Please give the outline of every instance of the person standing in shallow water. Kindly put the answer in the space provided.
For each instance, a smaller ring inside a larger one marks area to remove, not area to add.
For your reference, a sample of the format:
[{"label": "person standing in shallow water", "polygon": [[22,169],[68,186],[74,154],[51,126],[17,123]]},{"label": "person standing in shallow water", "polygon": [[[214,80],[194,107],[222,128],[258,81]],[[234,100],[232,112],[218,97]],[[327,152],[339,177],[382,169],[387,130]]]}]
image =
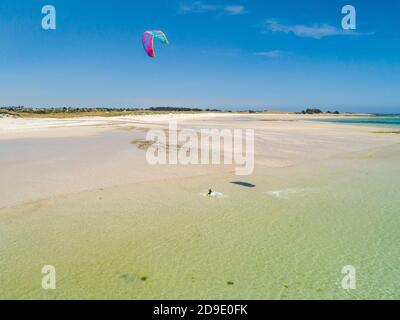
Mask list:
[{"label": "person standing in shallow water", "polygon": [[211,190],[213,189],[209,189],[209,190],[206,196],[214,198],[220,198],[224,195],[220,192],[218,192]]}]

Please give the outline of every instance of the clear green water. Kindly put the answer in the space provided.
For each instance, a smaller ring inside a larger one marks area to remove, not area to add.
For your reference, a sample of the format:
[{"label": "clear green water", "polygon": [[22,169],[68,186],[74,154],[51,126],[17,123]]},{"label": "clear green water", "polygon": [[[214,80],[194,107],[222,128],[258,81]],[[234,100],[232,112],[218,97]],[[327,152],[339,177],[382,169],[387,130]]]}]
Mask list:
[{"label": "clear green water", "polygon": [[[210,177],[200,177],[183,180],[178,183],[164,182],[135,185],[81,193],[0,210],[0,298],[35,299],[87,299],[91,298],[164,299],[399,299],[400,231],[400,166],[400,147],[395,145],[375,152],[356,153],[324,163],[314,163],[308,166],[286,168],[276,174],[277,169],[257,168],[256,175],[246,178],[256,188],[246,188],[228,183],[238,177],[221,175],[212,178],[215,189],[224,193],[225,198],[211,199],[201,195],[210,186]],[[57,289],[51,292],[41,289],[41,267],[46,264],[55,265],[57,272]],[[341,270],[344,265],[353,265],[357,272],[357,290],[347,291],[341,288]],[[282,197],[271,196],[270,191],[291,190]]]}]

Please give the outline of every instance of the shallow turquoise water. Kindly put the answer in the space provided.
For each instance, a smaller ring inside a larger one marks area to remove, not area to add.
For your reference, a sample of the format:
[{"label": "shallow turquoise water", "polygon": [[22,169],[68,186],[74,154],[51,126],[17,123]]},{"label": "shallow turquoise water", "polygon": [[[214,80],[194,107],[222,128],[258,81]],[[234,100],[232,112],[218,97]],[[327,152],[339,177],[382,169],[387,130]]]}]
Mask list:
[{"label": "shallow turquoise water", "polygon": [[[248,177],[257,187],[248,189],[232,184],[230,176],[213,176],[213,185],[227,196],[220,199],[210,199],[201,194],[210,183],[210,176],[191,177],[174,184],[170,181],[141,183],[68,195],[0,210],[0,299],[399,299],[398,268],[400,261],[400,226],[399,169],[400,149],[397,144],[386,148],[345,154],[335,159],[310,166],[289,167],[275,177],[265,168],[260,168],[254,176]],[[41,267],[48,264],[57,267],[57,290],[49,291],[41,289]],[[357,277],[357,288],[351,291],[341,288],[342,268],[347,265],[355,266]]]},{"label": "shallow turquoise water", "polygon": [[316,120],[314,121],[325,122],[341,123],[348,124],[370,125],[375,126],[396,127],[400,127],[400,116],[392,117],[380,117],[375,117],[353,118],[338,118],[324,119]]}]

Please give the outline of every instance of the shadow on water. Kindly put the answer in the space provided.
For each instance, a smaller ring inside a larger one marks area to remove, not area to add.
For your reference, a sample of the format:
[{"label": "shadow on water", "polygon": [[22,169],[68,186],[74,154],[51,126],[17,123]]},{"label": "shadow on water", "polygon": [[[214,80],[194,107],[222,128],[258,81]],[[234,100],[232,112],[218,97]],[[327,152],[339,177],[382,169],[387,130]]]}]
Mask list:
[{"label": "shadow on water", "polygon": [[257,186],[251,183],[240,181],[234,181],[230,182],[230,183],[241,186],[251,188],[255,188],[253,187]]}]

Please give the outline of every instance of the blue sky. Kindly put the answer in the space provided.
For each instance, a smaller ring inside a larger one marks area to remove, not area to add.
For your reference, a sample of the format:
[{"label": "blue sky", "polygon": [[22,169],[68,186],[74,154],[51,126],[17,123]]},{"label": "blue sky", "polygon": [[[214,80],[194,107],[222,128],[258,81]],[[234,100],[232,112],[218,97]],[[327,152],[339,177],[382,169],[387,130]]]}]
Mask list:
[{"label": "blue sky", "polygon": [[[50,1],[28,0],[1,0],[0,7],[0,105],[51,106],[104,106],[127,107],[176,106],[299,110],[312,106],[333,110],[361,112],[400,112],[400,0],[369,0],[334,1],[308,0],[301,1],[287,0],[274,1],[226,0],[183,1],[167,0],[139,1],[54,0]],[[157,59],[151,59],[146,56],[141,44],[141,34],[148,29],[162,29],[169,38],[170,46],[156,45]],[[350,3],[357,9],[357,30],[350,34],[341,29],[341,7]],[[44,31],[41,27],[41,7],[47,4],[53,4],[57,11],[57,30]]]}]

